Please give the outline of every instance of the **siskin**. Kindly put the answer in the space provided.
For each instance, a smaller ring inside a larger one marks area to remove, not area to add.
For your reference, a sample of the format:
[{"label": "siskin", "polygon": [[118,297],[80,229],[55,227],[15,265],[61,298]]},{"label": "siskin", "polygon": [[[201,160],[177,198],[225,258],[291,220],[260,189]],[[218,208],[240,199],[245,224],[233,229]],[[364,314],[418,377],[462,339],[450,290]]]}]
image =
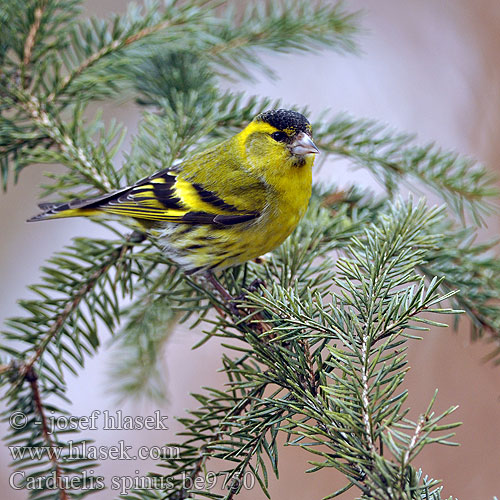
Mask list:
[{"label": "siskin", "polygon": [[270,251],[282,243],[294,229],[305,212],[311,195],[312,167],[315,155],[319,152],[313,141],[310,123],[302,114],[291,110],[277,109],[259,114],[237,135],[172,167],[160,171],[130,186],[95,198],[74,200],[67,203],[39,205],[46,211],[28,220],[35,221],[58,218],[107,214],[131,217],[159,238],[168,256],[188,273],[220,270],[255,258]]}]

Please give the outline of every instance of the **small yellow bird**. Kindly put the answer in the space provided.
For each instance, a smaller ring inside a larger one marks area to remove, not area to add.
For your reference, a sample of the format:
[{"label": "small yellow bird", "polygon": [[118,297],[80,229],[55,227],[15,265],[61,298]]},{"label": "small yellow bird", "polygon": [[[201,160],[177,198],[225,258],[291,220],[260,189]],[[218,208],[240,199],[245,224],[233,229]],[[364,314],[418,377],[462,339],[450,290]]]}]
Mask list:
[{"label": "small yellow bird", "polygon": [[172,167],[160,171],[130,186],[96,198],[75,200],[65,203],[39,205],[45,212],[30,219],[32,221],[79,216],[93,216],[101,214],[111,214],[131,217],[160,239],[168,256],[188,273],[219,270],[253,259],[272,250],[283,242],[294,229],[306,211],[311,194],[313,156],[319,152],[313,141],[310,123],[302,114],[289,110],[279,109],[264,112],[258,115],[237,135]]}]

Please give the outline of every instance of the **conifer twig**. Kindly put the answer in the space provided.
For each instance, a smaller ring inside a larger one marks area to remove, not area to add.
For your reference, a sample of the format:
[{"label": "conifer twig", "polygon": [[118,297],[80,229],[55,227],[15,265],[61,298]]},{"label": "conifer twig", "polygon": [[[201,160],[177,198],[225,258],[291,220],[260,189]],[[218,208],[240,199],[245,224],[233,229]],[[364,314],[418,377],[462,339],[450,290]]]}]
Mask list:
[{"label": "conifer twig", "polygon": [[[49,94],[46,101],[50,103],[55,100],[57,96],[64,93],[74,80],[80,76],[83,72],[95,64],[103,58],[136,42],[170,27],[183,21],[182,19],[178,20],[167,19],[151,26],[147,26],[135,33],[123,39],[118,38],[88,57],[83,61],[64,78],[60,85]],[[200,7],[214,0],[196,0]]]},{"label": "conifer twig", "polygon": [[[27,376],[32,370],[34,365],[38,360],[55,335],[57,335],[67,319],[79,306],[82,300],[94,287],[98,281],[123,255],[124,251],[130,248],[130,244],[127,243],[115,249],[106,261],[102,263],[96,271],[92,273],[87,282],[79,289],[75,293],[71,301],[69,301],[59,315],[58,315],[31,357],[24,363],[20,367],[19,371],[21,380]],[[146,238],[145,234],[139,233],[133,233],[128,237],[128,241],[135,237],[134,242],[142,241]]]},{"label": "conifer twig", "polygon": [[98,187],[104,192],[110,192],[113,188],[112,183],[103,171],[99,171],[94,164],[95,159],[89,158],[84,150],[76,144],[74,140],[66,133],[59,126],[45,110],[39,101],[35,96],[30,96],[24,100],[27,109],[33,118],[52,141],[57,144],[61,151],[71,157],[74,161],[75,166],[81,174],[85,176],[90,182]]},{"label": "conifer twig", "polygon": [[38,377],[32,366],[30,366],[25,374],[26,378],[30,385],[36,410],[40,419],[40,423],[42,431],[42,437],[47,445],[46,448],[49,458],[54,467],[55,473],[55,483],[60,495],[60,500],[69,500],[69,497],[62,483],[62,474],[61,467],[57,458],[55,451],[56,446],[52,438],[48,424],[38,385]]},{"label": "conifer twig", "polygon": [[47,103],[51,103],[59,95],[63,93],[70,86],[73,81],[85,71],[104,57],[119,49],[124,48],[133,43],[145,37],[167,28],[171,25],[171,21],[167,20],[153,26],[147,27],[136,33],[122,40],[118,39],[103,47],[97,52],[93,54],[86,59],[68,75],[64,78],[59,87],[47,96]]},{"label": "conifer twig", "polygon": [[35,43],[35,39],[40,26],[44,10],[46,6],[47,0],[40,0],[40,4],[36,8],[34,14],[34,21],[30,28],[24,47],[23,60],[22,79],[24,89],[27,86],[26,69],[30,63],[33,50]]}]

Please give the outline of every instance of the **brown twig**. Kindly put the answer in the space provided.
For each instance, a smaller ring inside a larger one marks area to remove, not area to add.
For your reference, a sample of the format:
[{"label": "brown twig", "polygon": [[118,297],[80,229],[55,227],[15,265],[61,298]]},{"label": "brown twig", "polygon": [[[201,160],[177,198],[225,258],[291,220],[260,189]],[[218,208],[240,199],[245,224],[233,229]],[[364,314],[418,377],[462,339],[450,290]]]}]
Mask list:
[{"label": "brown twig", "polygon": [[45,145],[48,149],[54,142],[53,140],[46,140],[50,138],[47,136],[41,136],[36,138],[30,139],[16,139],[11,141],[9,145],[0,148],[0,155],[5,155],[10,153],[16,150],[20,145],[24,145],[31,148],[44,141],[47,141]]},{"label": "brown twig", "polygon": [[32,366],[31,366],[26,373],[26,380],[29,382],[33,396],[36,411],[40,417],[43,438],[47,444],[48,454],[49,458],[53,465],[55,470],[55,478],[56,486],[60,493],[60,500],[69,500],[69,497],[61,481],[62,475],[62,471],[55,452],[55,444],[50,432],[40,394],[38,383],[38,378],[36,373]]},{"label": "brown twig", "polygon": [[6,365],[0,365],[0,375],[1,375],[8,372],[13,368],[12,364],[8,364]]},{"label": "brown twig", "polygon": [[303,348],[308,370],[309,379],[308,384],[311,392],[315,397],[317,394],[317,386],[315,373],[314,368],[314,362],[310,350],[308,341],[305,339],[299,339],[298,342]]},{"label": "brown twig", "polygon": [[25,42],[23,54],[23,75],[22,80],[23,88],[26,88],[28,84],[28,81],[26,77],[25,70],[28,66],[30,64],[34,46],[36,36],[40,27],[41,21],[46,4],[46,0],[41,0],[39,6],[35,9],[34,16],[34,21],[29,30],[28,35]]},{"label": "brown twig", "polygon": [[[225,304],[234,318],[238,318],[244,315],[244,310],[237,307],[237,302],[243,299],[244,295],[237,297],[233,297],[220,283],[211,272],[206,272],[204,276],[207,281],[217,293]],[[255,331],[259,336],[273,329],[265,322],[265,318],[258,312],[255,312],[250,319],[251,320],[244,323]],[[225,318],[227,313],[215,304],[212,304],[221,317]],[[253,288],[251,284],[249,288]],[[273,337],[270,334],[269,337]],[[239,326],[235,324],[234,326]]]},{"label": "brown twig", "polygon": [[322,206],[328,208],[338,203],[346,201],[346,196],[347,194],[345,190],[339,190],[328,194],[324,198],[321,203]]}]

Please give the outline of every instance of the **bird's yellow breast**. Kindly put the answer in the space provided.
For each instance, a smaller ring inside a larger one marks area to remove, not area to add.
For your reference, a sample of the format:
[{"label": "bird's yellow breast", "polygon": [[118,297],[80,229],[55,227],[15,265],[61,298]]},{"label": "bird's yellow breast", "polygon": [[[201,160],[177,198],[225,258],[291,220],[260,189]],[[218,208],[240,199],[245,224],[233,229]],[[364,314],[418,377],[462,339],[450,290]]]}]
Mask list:
[{"label": "bird's yellow breast", "polygon": [[311,194],[313,157],[307,159],[304,165],[290,168],[286,175],[273,179],[272,187],[268,194],[268,205],[259,223],[255,225],[256,239],[260,241],[261,254],[269,252],[283,242],[296,227],[307,209]]},{"label": "bird's yellow breast", "polygon": [[[307,209],[311,194],[313,157],[307,157],[304,165],[290,167],[285,175],[269,175],[266,181],[268,187],[266,195],[267,201],[266,206],[260,218],[248,226],[242,224],[238,230],[239,236],[234,246],[235,258],[231,260],[231,265],[238,264],[257,257],[271,251],[282,243],[294,230]],[[286,168],[285,164],[276,167],[275,171],[279,172],[279,168]]]}]

